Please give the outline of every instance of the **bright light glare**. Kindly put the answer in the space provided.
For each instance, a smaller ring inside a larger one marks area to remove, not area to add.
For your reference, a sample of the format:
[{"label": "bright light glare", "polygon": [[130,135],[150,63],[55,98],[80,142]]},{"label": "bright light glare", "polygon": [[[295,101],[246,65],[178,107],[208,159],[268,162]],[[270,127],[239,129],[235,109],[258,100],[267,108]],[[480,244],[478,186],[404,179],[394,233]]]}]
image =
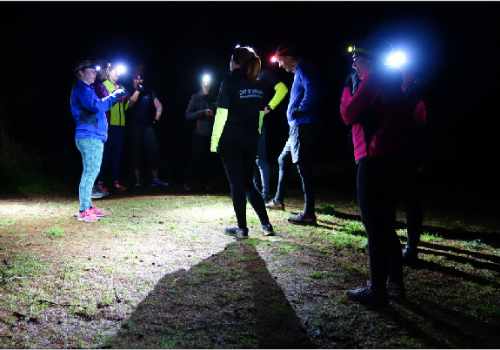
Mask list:
[{"label": "bright light glare", "polygon": [[101,66],[97,65],[95,68],[96,71],[100,71],[101,70]]},{"label": "bright light glare", "polygon": [[276,55],[273,55],[270,60],[272,64],[273,63],[275,63],[279,60],[278,59]]},{"label": "bright light glare", "polygon": [[122,75],[126,73],[127,72],[127,68],[126,66],[122,64],[118,64],[116,67],[116,71],[118,75]]},{"label": "bright light glare", "polygon": [[202,82],[205,86],[206,85],[210,84],[211,80],[211,78],[210,74],[204,74],[202,77]]},{"label": "bright light glare", "polygon": [[402,68],[403,66],[407,64],[408,60],[406,53],[402,51],[398,50],[399,51],[393,51],[389,53],[385,61],[385,65],[389,67],[389,68],[398,69]]},{"label": "bright light glare", "polygon": [[349,46],[347,49],[348,53],[352,53],[354,51],[354,47],[353,46]]}]

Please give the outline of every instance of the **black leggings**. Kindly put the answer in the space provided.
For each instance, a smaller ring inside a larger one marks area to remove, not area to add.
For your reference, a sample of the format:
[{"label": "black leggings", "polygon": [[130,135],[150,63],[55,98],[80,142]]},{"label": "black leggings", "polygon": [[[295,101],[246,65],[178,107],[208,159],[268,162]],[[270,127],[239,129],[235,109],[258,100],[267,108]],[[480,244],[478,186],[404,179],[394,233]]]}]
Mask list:
[{"label": "black leggings", "polygon": [[408,176],[408,183],[406,187],[405,200],[408,239],[407,244],[410,249],[416,250],[419,243],[421,234],[423,229],[423,212],[421,200],[421,192],[420,175],[418,169],[419,165],[416,161],[410,164]]},{"label": "black leggings", "polygon": [[132,140],[132,162],[134,168],[139,169],[143,166],[143,157],[146,157],[147,164],[150,168],[156,170],[159,166],[159,147],[158,142],[154,128],[152,126],[132,125],[131,136]]},{"label": "black leggings", "polygon": [[254,171],[256,152],[255,147],[233,144],[229,147],[224,147],[224,152],[220,153],[230,186],[233,204],[239,228],[247,228],[246,213],[246,198],[249,201],[259,218],[262,225],[269,224],[269,220],[265,206],[264,200],[256,188],[252,180]]},{"label": "black leggings", "polygon": [[400,186],[405,182],[406,168],[403,163],[392,159],[376,158],[364,158],[359,161],[357,172],[357,194],[362,218],[368,237],[369,260],[372,289],[385,290],[388,278],[397,283],[402,282],[403,278],[401,246],[395,230],[395,218],[397,202],[404,190]]}]

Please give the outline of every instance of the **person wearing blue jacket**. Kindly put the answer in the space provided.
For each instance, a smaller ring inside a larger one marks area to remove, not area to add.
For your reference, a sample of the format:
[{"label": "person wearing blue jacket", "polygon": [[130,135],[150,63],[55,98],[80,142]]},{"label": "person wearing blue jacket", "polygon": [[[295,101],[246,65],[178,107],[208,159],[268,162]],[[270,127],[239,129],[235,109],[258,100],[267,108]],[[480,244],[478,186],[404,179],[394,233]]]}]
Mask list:
[{"label": "person wearing blue jacket", "polygon": [[289,126],[289,137],[278,159],[279,167],[279,174],[277,190],[274,198],[265,206],[272,209],[284,209],[284,187],[285,159],[290,156],[297,169],[301,179],[304,196],[304,212],[289,217],[288,221],[295,224],[316,224],[315,207],[315,198],[312,177],[312,168],[313,148],[315,137],[315,126],[318,120],[319,111],[319,77],[314,66],[300,58],[294,45],[280,47],[275,54],[279,67],[295,75],[290,92],[290,97],[287,112],[287,118]]},{"label": "person wearing blue jacket", "polygon": [[82,156],[83,170],[79,187],[79,198],[80,206],[77,218],[79,221],[90,222],[94,222],[106,214],[102,210],[92,206],[91,198],[92,188],[100,169],[102,160],[103,150],[103,146],[107,139],[108,124],[105,112],[109,110],[118,99],[126,93],[122,88],[114,91],[108,96],[102,99],[98,97],[91,85],[95,82],[96,76],[96,67],[90,60],[85,60],[76,65],[74,72],[78,80],[72,88],[70,99],[70,107],[72,115],[76,125],[75,132],[75,140],[76,146]]}]

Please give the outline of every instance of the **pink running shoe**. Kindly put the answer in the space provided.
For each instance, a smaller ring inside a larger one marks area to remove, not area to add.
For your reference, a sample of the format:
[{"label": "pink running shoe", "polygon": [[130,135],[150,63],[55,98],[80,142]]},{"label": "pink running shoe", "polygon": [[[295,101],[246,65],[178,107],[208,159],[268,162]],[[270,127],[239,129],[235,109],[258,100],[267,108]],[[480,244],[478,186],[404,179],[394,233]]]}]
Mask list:
[{"label": "pink running shoe", "polygon": [[104,217],[110,215],[102,209],[96,207],[92,207],[89,209],[94,215],[99,218]]},{"label": "pink running shoe", "polygon": [[99,219],[91,209],[90,208],[82,212],[79,212],[77,219],[78,221],[91,222],[97,222]]}]

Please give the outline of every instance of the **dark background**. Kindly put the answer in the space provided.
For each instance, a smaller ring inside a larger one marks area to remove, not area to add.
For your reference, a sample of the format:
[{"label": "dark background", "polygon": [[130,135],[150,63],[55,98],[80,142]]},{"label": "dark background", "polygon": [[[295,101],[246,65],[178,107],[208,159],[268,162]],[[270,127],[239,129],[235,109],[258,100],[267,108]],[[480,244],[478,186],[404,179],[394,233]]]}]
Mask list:
[{"label": "dark background", "polygon": [[[320,174],[335,187],[352,187],[354,165],[348,129],[340,123],[339,102],[343,81],[351,65],[344,52],[348,43],[374,33],[388,40],[403,40],[413,44],[418,51],[417,62],[424,82],[429,118],[426,182],[453,192],[492,198],[496,194],[498,148],[496,124],[499,96],[499,3],[378,2],[330,2],[264,2],[106,3],[0,3],[0,14],[2,79],[0,98],[3,110],[0,116],[9,135],[31,152],[42,157],[47,171],[76,183],[80,170],[80,157],[74,145],[72,120],[69,109],[69,94],[74,80],[72,69],[75,62],[85,57],[121,60],[131,66],[142,62],[148,67],[150,82],[157,90],[166,110],[159,131],[162,148],[162,177],[181,184],[183,168],[189,149],[189,131],[184,121],[184,112],[190,95],[197,90],[200,74],[208,69],[219,83],[227,70],[231,49],[237,43],[253,45],[267,66],[270,52],[282,40],[296,41],[321,72],[325,93],[322,117],[321,151],[317,155],[317,167],[333,170]],[[276,157],[286,138],[287,126],[284,114],[278,110],[271,123],[271,156]],[[276,71],[290,87],[292,75]]]}]

